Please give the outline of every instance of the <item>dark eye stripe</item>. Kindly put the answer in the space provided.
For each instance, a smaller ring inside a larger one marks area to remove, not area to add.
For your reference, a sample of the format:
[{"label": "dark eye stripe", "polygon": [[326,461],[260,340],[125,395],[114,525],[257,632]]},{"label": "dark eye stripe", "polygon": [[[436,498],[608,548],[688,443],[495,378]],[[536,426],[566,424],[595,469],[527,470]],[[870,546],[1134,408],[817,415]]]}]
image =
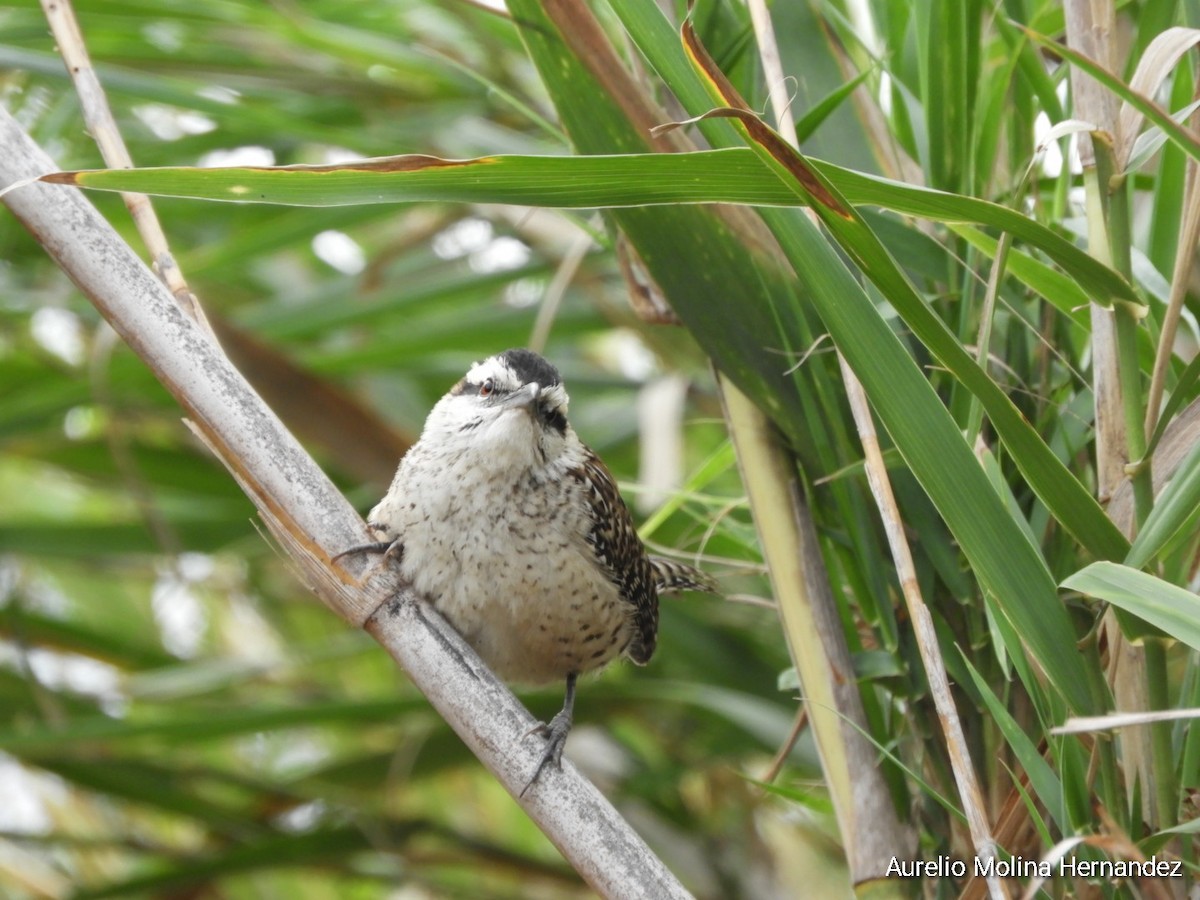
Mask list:
[{"label": "dark eye stripe", "polygon": [[552,410],[544,407],[539,407],[540,417],[547,426],[555,429],[560,435],[565,433],[567,422],[566,418],[561,412],[556,409]]}]

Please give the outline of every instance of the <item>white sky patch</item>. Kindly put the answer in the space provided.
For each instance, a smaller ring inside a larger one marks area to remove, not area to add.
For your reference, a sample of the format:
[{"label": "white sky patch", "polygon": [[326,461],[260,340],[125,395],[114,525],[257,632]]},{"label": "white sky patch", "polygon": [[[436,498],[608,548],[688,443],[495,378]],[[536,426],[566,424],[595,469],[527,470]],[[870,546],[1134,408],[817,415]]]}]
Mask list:
[{"label": "white sky patch", "polygon": [[44,682],[68,689],[82,695],[94,697],[105,713],[117,717],[122,716],[128,704],[121,687],[121,672],[113,666],[89,657],[45,651],[36,655],[32,661],[34,673]]},{"label": "white sky patch", "polygon": [[432,242],[433,252],[441,259],[456,259],[466,256],[473,271],[484,274],[509,270],[523,266],[531,256],[531,249],[519,239],[509,236],[496,236],[492,224],[481,218],[471,217],[460,220],[436,235]]},{"label": "white sky patch", "polygon": [[[683,481],[684,457],[682,427],[688,389],[688,379],[678,373],[645,381],[637,397],[637,407],[639,427],[639,481],[645,489],[634,498],[638,509],[648,514],[671,497]],[[640,353],[634,351],[635,366],[641,369]]]},{"label": "white sky patch", "polygon": [[185,29],[181,23],[160,20],[149,23],[141,28],[142,35],[146,41],[158,49],[166,53],[176,53],[184,47],[186,38]]},{"label": "white sky patch", "polygon": [[511,270],[523,266],[531,256],[530,248],[520,240],[509,236],[500,236],[491,241],[485,246],[471,253],[468,261],[472,270],[483,274]]},{"label": "white sky patch", "polygon": [[[35,578],[25,585],[24,600],[32,610],[54,618],[62,619],[68,616],[71,610],[71,604],[66,594],[53,583],[45,578]],[[77,498],[72,498],[71,502],[77,502]]]},{"label": "white sky patch", "polygon": [[223,86],[217,85],[207,85],[200,88],[195,92],[197,96],[227,105],[236,105],[240,99],[241,95],[237,90]]},{"label": "white sky patch", "polygon": [[328,165],[336,165],[360,161],[366,158],[361,154],[347,148],[334,146],[325,148],[321,155],[321,163]]},{"label": "white sky patch", "polygon": [[32,337],[44,349],[72,365],[78,365],[83,362],[85,350],[82,323],[74,313],[66,309],[51,307],[44,307],[34,312],[31,322]]},{"label": "white sky patch", "polygon": [[605,344],[605,349],[616,364],[623,376],[631,380],[641,382],[646,380],[656,373],[658,367],[655,355],[645,344],[637,333],[629,329],[622,328],[612,332]]},{"label": "white sky patch", "polygon": [[309,729],[301,733],[294,730],[287,734],[260,732],[245,737],[237,742],[237,751],[253,771],[269,772],[279,777],[292,778],[310,771],[329,762],[333,756],[322,742],[313,738],[313,731]]},{"label": "white sky patch", "polygon": [[230,645],[231,651],[242,658],[254,660],[265,665],[280,665],[287,657],[274,628],[259,612],[252,598],[237,591],[228,594],[226,609],[227,614],[223,622],[224,627],[223,640]]},{"label": "white sky patch", "polygon": [[435,235],[432,241],[433,252],[441,259],[456,259],[483,249],[492,239],[494,231],[491,223],[483,219],[471,217],[462,219]]},{"label": "white sky patch", "polygon": [[7,754],[0,754],[0,796],[5,797],[5,803],[0,804],[0,830],[21,832],[27,834],[48,834],[53,824],[47,811],[43,796],[58,794],[54,798],[60,802],[67,798],[61,784],[55,777],[29,771],[18,761]]},{"label": "white sky patch", "polygon": [[189,135],[203,134],[213,131],[217,126],[213,120],[198,112],[190,110],[183,110],[160,104],[143,104],[132,109],[137,118],[145,124],[158,139],[165,141],[175,141]]},{"label": "white sky patch", "polygon": [[186,552],[179,555],[176,559],[178,570],[184,578],[192,582],[199,582],[212,577],[216,569],[215,561],[212,557],[204,553],[192,552]]},{"label": "white sky patch", "polygon": [[177,567],[160,573],[152,590],[151,603],[154,616],[164,648],[174,655],[183,659],[193,658],[199,650],[208,625],[208,618],[203,605],[190,588],[193,580],[189,578],[182,563]]},{"label": "white sky patch", "polygon": [[119,670],[108,664],[89,657],[31,647],[26,653],[11,642],[1,641],[0,646],[0,664],[17,672],[27,665],[38,682],[55,691],[68,692],[96,699],[108,713],[118,715],[125,705],[125,698],[121,688],[121,676]]},{"label": "white sky patch", "polygon": [[335,230],[327,230],[315,235],[311,244],[314,254],[325,263],[338,271],[348,275],[353,275],[362,271],[366,265],[366,256],[362,247],[348,235],[343,232]]},{"label": "white sky patch", "polygon": [[527,308],[538,304],[543,298],[546,288],[546,280],[542,278],[525,277],[517,279],[506,286],[503,295],[504,304],[516,308]]},{"label": "white sky patch", "polygon": [[310,771],[330,761],[332,755],[322,743],[305,736],[300,736],[277,746],[275,756],[272,762],[274,771],[282,776],[294,775]]},{"label": "white sky patch", "polygon": [[282,829],[290,833],[304,833],[310,831],[317,826],[324,817],[327,807],[323,801],[317,800],[296,807],[275,818]]},{"label": "white sky patch", "polygon": [[230,149],[218,149],[205,154],[198,160],[197,165],[202,168],[209,167],[252,166],[275,166],[276,158],[274,152],[266,147],[255,145],[248,145]]}]

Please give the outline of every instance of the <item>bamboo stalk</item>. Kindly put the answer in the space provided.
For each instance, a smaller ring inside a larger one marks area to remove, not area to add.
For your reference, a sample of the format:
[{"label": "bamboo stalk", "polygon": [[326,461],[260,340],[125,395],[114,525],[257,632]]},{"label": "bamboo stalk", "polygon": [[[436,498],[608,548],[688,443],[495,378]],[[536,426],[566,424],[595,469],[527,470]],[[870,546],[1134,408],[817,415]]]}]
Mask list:
[{"label": "bamboo stalk", "polygon": [[867,736],[866,720],[840,618],[817,541],[816,532],[792,460],[779,442],[777,432],[763,413],[725,377],[719,377],[727,421],[763,551],[787,642],[799,677],[825,779],[835,811],[852,878],[858,892],[872,891],[874,896],[904,896],[903,880],[884,877],[893,858],[907,859],[914,842],[900,822],[878,767],[879,752]]},{"label": "bamboo stalk", "polygon": [[864,389],[840,353],[839,358],[852,412],[863,448],[867,477],[882,519],[904,598],[912,621],[914,634],[942,729],[950,762],[977,859],[984,864],[990,897],[997,900],[1011,896],[1004,883],[994,872],[992,865],[996,858],[996,846],[962,725],[951,691],[932,616],[920,590],[915,567],[896,500],[893,493]]},{"label": "bamboo stalk", "polygon": [[[1101,498],[1108,499],[1124,476],[1128,462],[1141,459],[1146,445],[1145,414],[1135,342],[1137,322],[1123,304],[1110,311],[1092,305],[1092,345],[1099,487]],[[1079,151],[1086,193],[1089,253],[1129,275],[1129,213],[1123,178],[1114,180],[1114,148],[1123,142],[1117,99],[1086,73],[1072,69],[1071,82],[1075,115],[1095,125],[1092,135],[1079,135]],[[1170,758],[1170,734],[1160,728],[1131,728],[1121,739],[1127,796],[1131,797],[1140,782],[1143,816],[1163,828],[1175,823],[1167,796],[1175,796],[1173,767],[1158,764]],[[1120,709],[1130,711],[1149,710],[1152,693],[1164,694],[1165,666],[1147,664],[1162,659],[1162,654],[1147,654],[1144,647],[1129,646],[1111,610],[1105,620],[1110,659],[1122,664],[1110,666],[1110,683]],[[1117,68],[1114,57],[1115,11],[1112,0],[1067,0],[1065,4],[1067,44],[1114,72]],[[1152,500],[1152,473],[1146,464],[1132,474],[1136,526],[1147,516]],[[1117,194],[1110,193],[1115,182]]]}]

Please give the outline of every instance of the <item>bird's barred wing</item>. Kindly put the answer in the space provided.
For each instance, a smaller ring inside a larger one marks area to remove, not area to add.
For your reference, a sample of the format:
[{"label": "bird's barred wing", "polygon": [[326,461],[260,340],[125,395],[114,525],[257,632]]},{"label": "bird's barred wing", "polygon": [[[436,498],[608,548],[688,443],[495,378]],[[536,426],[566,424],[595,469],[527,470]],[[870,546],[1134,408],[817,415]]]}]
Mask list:
[{"label": "bird's barred wing", "polygon": [[589,508],[590,531],[584,537],[598,566],[619,590],[622,598],[631,608],[634,633],[628,652],[631,659],[640,665],[648,662],[655,650],[658,621],[658,601],[653,568],[634,526],[631,515],[620,495],[613,477],[604,463],[589,450],[583,464],[570,473],[581,485],[584,500]]}]

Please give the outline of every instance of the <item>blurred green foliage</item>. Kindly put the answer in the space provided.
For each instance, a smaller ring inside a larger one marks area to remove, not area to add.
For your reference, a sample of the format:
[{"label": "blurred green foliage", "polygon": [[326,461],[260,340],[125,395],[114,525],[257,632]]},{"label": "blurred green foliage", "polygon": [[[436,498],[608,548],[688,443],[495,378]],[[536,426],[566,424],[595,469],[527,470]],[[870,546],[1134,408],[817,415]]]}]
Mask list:
[{"label": "blurred green foliage", "polygon": [[[156,200],[179,263],[234,358],[360,507],[370,507],[432,404],[473,360],[540,335],[571,390],[573,425],[617,473],[654,546],[705,560],[731,598],[666,601],[658,655],[646,670],[621,665],[583,684],[570,752],[698,897],[768,897],[848,892],[828,797],[809,734],[788,751],[774,786],[756,784],[792,729],[797,683],[770,592],[705,356],[714,357],[753,388],[797,453],[869,718],[899,813],[919,837],[922,855],[969,855],[956,789],[825,332],[840,298],[813,298],[755,258],[723,271],[752,273],[743,290],[672,299],[694,333],[643,323],[628,304],[634,263],[595,214],[446,203],[313,209]],[[180,422],[180,410],[13,219],[0,216],[0,790],[16,799],[0,816],[0,887],[15,896],[584,897],[588,893],[551,847],[367,637],[337,628],[256,529],[250,504]],[[1071,489],[1096,491],[1092,359],[1078,270],[1060,271],[1038,240],[1016,241],[1006,268],[989,288],[1001,219],[984,217],[979,230],[863,209],[864,222],[912,284],[880,283],[886,257],[839,283],[819,281],[844,255],[800,282],[833,285],[886,323],[857,358],[883,356],[920,372],[949,414],[923,460],[881,439],[1000,847],[1036,859],[1062,837],[1103,835],[1114,858],[1168,851],[1193,863],[1200,739],[1183,723],[1166,734],[1174,813],[1150,815],[1135,776],[1134,743],[1050,735],[1081,690],[1042,672],[1007,612],[1030,599],[998,596],[978,584],[961,524],[994,495],[955,497],[958,534],[943,524],[948,492],[926,494],[941,449],[959,467],[973,449],[1008,518],[987,552],[1066,579],[1094,560],[1067,532],[1008,434],[986,423],[978,377],[942,365],[945,348],[979,357],[993,400],[1010,399]],[[472,3],[204,0],[180,3],[80,2],[84,38],[138,166],[319,163],[408,152],[460,158],[499,154],[559,155],[637,138],[614,133],[600,98],[542,81],[521,40],[538,30]],[[1062,38],[1063,9],[1052,1],[813,2],[772,9],[794,109],[805,123],[804,152],[854,170],[949,192],[956,211],[978,198],[1020,211],[1067,240],[1084,245],[1079,172],[1032,164],[1037,134],[1069,114],[1065,70],[1041,56],[1016,25]],[[18,1],[0,9],[0,98],[65,169],[102,167],[37,4]],[[1150,313],[1139,329],[1132,384],[1147,382],[1174,259],[1184,192],[1184,151],[1171,143],[1122,186],[1136,210],[1130,281]],[[648,6],[616,0],[595,10],[633,72],[676,119],[696,113],[671,26]],[[768,99],[747,11],[740,3],[708,2],[695,9],[696,32],[754,109]],[[1153,708],[1200,705],[1196,649],[1151,638]],[[1186,2],[1122,3],[1124,77],[1169,24],[1200,24]],[[1063,647],[1099,686],[1105,670],[1099,606],[1065,593],[1066,621],[1080,645]],[[1177,522],[1141,563],[1180,589],[1194,587],[1195,521]],[[1194,296],[1167,380],[1173,415],[1194,400]],[[920,406],[878,381],[870,399],[895,438],[921,436]],[[711,275],[679,245],[679,258],[643,260],[666,289]],[[1193,96],[1195,62],[1188,56],[1159,92],[1173,111]],[[362,414],[354,433],[328,423],[312,398],[325,393]],[[632,238],[673,235],[638,209],[616,216]],[[139,243],[117,198],[89,195],[137,248]],[[697,128],[713,147],[739,141],[724,121]],[[557,708],[557,691],[528,695],[535,715]],[[547,300],[556,274],[571,275],[556,309]],[[675,479],[652,484],[650,461],[665,463]],[[780,235],[794,209],[763,216]],[[952,896],[963,885],[927,884],[929,895]],[[1056,897],[1086,889],[1056,880]]]}]

